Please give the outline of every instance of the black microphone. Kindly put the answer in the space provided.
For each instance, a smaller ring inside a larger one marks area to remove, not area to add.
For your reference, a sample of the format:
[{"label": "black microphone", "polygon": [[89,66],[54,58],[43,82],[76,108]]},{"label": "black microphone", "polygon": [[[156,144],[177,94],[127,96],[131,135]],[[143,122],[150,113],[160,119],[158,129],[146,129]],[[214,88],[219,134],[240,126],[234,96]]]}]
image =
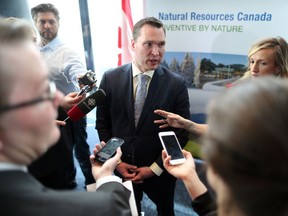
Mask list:
[{"label": "black microphone", "polygon": [[68,112],[68,117],[64,120],[65,122],[70,119],[74,121],[74,122],[77,121],[82,118],[92,110],[103,101],[103,100],[106,96],[105,90],[99,89],[98,90],[80,102],[76,105],[71,108]]}]

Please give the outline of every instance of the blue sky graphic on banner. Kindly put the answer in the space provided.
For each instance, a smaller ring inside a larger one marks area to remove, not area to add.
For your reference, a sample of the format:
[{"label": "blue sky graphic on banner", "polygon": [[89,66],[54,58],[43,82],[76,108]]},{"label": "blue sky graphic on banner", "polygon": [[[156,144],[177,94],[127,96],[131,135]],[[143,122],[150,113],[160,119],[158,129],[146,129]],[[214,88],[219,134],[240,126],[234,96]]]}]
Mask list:
[{"label": "blue sky graphic on banner", "polygon": [[273,1],[267,0],[194,0],[144,0],[144,16],[153,16],[159,19],[164,23],[167,33],[167,40],[166,51],[163,64],[186,77],[188,87],[194,87],[201,88],[205,82],[240,77],[245,72],[248,61],[247,56],[248,50],[252,43],[262,38],[281,36],[287,40],[288,34],[288,28],[282,25],[288,21],[288,15],[287,11],[288,5],[288,0],[277,0]]}]

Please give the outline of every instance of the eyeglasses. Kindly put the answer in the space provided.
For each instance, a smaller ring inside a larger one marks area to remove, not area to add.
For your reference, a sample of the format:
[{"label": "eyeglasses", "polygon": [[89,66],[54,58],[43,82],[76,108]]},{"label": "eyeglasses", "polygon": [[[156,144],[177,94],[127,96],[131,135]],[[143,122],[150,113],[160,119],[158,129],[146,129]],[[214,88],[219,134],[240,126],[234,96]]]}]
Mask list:
[{"label": "eyeglasses", "polygon": [[44,96],[28,101],[12,105],[8,105],[2,106],[0,108],[0,113],[1,113],[17,109],[25,107],[34,105],[48,100],[49,101],[53,101],[55,99],[56,93],[56,86],[54,82],[50,81],[49,84],[48,95]]}]

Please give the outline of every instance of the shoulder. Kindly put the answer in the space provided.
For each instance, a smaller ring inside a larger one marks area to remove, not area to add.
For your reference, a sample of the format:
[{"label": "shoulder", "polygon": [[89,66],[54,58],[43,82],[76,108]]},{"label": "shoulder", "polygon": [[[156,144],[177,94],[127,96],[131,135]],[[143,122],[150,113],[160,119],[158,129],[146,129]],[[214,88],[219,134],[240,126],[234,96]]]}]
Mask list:
[{"label": "shoulder", "polygon": [[49,46],[56,52],[63,53],[69,55],[69,54],[72,55],[79,55],[79,52],[71,46],[63,42],[62,41],[58,36],[55,39],[49,43]]},{"label": "shoulder", "polygon": [[153,77],[155,77],[157,81],[158,80],[164,80],[165,83],[169,85],[169,84],[178,85],[184,85],[186,87],[185,81],[184,77],[183,77],[177,73],[170,70],[162,66],[159,66],[155,71]]},{"label": "shoulder", "polygon": [[122,75],[124,73],[132,72],[132,64],[130,63],[128,64],[124,64],[126,65],[119,66],[115,68],[112,68],[108,70],[104,73],[104,75],[109,76],[120,75],[120,74]]},{"label": "shoulder", "polygon": [[183,80],[181,79],[185,80],[184,79],[181,75],[177,73],[172,71],[169,69],[165,67],[160,65],[155,71],[157,73],[161,76],[162,75],[163,75],[176,79]]},{"label": "shoulder", "polygon": [[65,44],[62,44],[58,46],[57,49],[58,52],[64,53],[68,55],[68,54],[73,55],[79,55],[79,54],[76,50]]}]

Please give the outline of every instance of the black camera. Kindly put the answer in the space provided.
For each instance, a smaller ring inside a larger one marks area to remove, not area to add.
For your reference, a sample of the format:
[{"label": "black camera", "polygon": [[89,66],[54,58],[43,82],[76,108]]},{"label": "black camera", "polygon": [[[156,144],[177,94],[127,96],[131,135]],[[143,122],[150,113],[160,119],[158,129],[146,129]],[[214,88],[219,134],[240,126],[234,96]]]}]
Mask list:
[{"label": "black camera", "polygon": [[91,86],[95,83],[96,83],[97,79],[96,78],[96,73],[90,70],[88,71],[87,71],[85,75],[82,77],[78,79],[79,84],[81,84]]}]

